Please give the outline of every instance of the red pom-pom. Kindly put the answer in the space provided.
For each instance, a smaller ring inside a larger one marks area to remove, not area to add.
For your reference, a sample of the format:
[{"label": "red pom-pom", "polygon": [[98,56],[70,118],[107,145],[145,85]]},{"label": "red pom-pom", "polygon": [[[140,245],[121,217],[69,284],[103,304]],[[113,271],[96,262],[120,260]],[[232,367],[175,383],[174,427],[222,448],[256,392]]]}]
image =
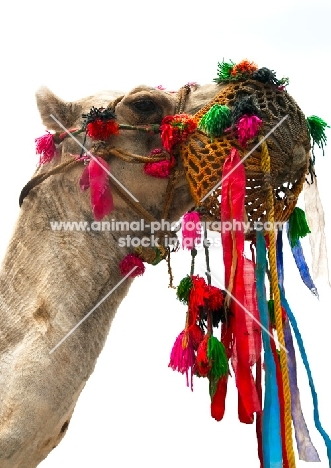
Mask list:
[{"label": "red pom-pom", "polygon": [[112,119],[108,120],[97,119],[87,124],[86,130],[87,134],[92,140],[98,140],[107,141],[110,137],[110,136],[114,134],[118,134],[119,126],[116,121]]},{"label": "red pom-pom", "polygon": [[210,311],[216,311],[220,309],[222,307],[224,299],[222,292],[219,288],[216,287],[211,285],[207,285],[205,294],[206,303]]},{"label": "red pom-pom", "polygon": [[39,164],[43,164],[51,161],[57,153],[56,147],[54,141],[53,135],[49,132],[46,132],[48,133],[44,135],[35,139],[36,147],[36,154],[40,155],[40,157]]},{"label": "red pom-pom", "polygon": [[120,262],[119,267],[122,275],[125,276],[135,267],[137,267],[130,273],[129,277],[134,277],[142,275],[145,271],[145,266],[142,260],[137,256],[133,254],[129,254]]},{"label": "red pom-pom", "polygon": [[162,143],[164,147],[167,151],[171,152],[174,146],[179,143],[186,140],[189,134],[193,133],[197,129],[197,124],[193,118],[186,114],[177,114],[173,116],[168,116],[164,117],[162,121],[160,126]]},{"label": "red pom-pom", "polygon": [[202,329],[195,323],[188,327],[189,336],[194,350],[196,351],[197,350],[205,335]]},{"label": "red pom-pom", "polygon": [[248,60],[242,60],[241,62],[234,66],[230,74],[234,76],[239,75],[249,75],[253,73],[254,71],[258,70],[258,66],[253,62],[249,62]]},{"label": "red pom-pom", "polygon": [[145,163],[144,168],[144,172],[148,175],[159,178],[165,178],[169,177],[171,170],[171,169],[173,165],[170,160],[161,160],[161,161]]},{"label": "red pom-pom", "polygon": [[[170,176],[171,170],[175,163],[175,159],[172,155],[170,159],[166,159],[159,161],[153,162],[149,162],[145,163],[143,168],[145,173],[148,175],[159,178],[166,178]],[[164,149],[158,148],[150,152],[149,156],[153,157],[154,156],[160,154],[164,152]]]}]

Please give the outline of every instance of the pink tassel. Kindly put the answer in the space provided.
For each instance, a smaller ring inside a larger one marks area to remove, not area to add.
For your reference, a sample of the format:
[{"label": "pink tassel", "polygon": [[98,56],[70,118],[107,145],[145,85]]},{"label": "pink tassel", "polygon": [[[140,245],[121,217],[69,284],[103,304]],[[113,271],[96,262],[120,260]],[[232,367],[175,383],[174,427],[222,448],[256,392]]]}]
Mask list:
[{"label": "pink tassel", "polygon": [[128,254],[120,263],[119,265],[120,271],[123,276],[126,276],[135,266],[136,268],[130,275],[131,278],[142,275],[145,271],[145,266],[142,260],[137,256],[133,254]]},{"label": "pink tassel", "polygon": [[[193,367],[195,363],[195,355],[194,351],[188,332],[185,330],[180,333],[176,339],[171,352],[169,365],[174,371],[178,371],[182,374],[186,373],[186,382],[188,387],[190,387],[193,392]],[[189,370],[190,372],[190,380],[189,377]]]},{"label": "pink tassel", "polygon": [[248,141],[256,136],[261,128],[263,123],[261,119],[255,115],[250,116],[246,115],[243,115],[238,122],[237,126],[238,134],[238,139],[241,146],[245,147]]},{"label": "pink tassel", "polygon": [[173,163],[169,160],[161,160],[161,161],[145,163],[144,168],[144,172],[148,175],[159,178],[165,178],[169,177]]},{"label": "pink tassel", "polygon": [[195,211],[191,211],[186,213],[183,218],[182,227],[182,244],[183,248],[187,248],[188,250],[192,250],[197,242],[201,241],[201,226],[199,213]]},{"label": "pink tassel", "polygon": [[79,182],[80,187],[82,191],[83,191],[87,190],[90,186],[89,173],[89,165],[86,165],[84,169],[80,179]]},{"label": "pink tassel", "polygon": [[36,154],[40,155],[39,165],[40,164],[44,164],[49,162],[53,159],[56,154],[57,156],[57,150],[54,141],[53,135],[49,132],[46,133],[46,134],[42,136],[35,139],[36,147]]},{"label": "pink tassel", "polygon": [[109,166],[106,161],[99,157],[94,157],[85,168],[80,179],[79,183],[82,190],[90,189],[90,195],[93,214],[96,221],[100,220],[107,215],[113,210],[113,200],[109,182]]}]

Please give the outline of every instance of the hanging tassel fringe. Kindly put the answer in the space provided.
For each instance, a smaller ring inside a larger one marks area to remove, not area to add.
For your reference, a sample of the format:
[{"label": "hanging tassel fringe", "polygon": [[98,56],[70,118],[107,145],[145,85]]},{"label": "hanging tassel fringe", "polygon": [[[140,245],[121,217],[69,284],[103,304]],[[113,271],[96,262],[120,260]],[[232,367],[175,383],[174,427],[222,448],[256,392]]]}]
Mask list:
[{"label": "hanging tassel fringe", "polygon": [[288,232],[290,243],[292,247],[297,245],[299,239],[304,237],[311,232],[307,223],[305,213],[300,207],[295,207],[289,219],[289,228]]},{"label": "hanging tassel fringe", "polygon": [[180,333],[176,339],[171,352],[170,361],[168,367],[170,367],[174,370],[186,375],[186,382],[188,387],[190,387],[193,392],[193,369],[195,362],[195,355],[191,340],[189,338],[188,334],[186,330],[185,330]]},{"label": "hanging tassel fringe", "polygon": [[309,134],[312,141],[312,146],[317,145],[322,151],[324,157],[324,146],[326,145],[327,141],[326,133],[325,132],[326,128],[331,128],[324,120],[317,116],[313,115],[314,116],[307,117],[306,121],[307,123]]}]

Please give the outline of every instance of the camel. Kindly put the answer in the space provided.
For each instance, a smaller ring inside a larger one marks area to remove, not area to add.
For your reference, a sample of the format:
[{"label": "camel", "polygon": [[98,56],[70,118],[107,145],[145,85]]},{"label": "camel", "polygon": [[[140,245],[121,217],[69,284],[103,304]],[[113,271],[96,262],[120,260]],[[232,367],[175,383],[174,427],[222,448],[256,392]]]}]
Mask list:
[{"label": "camel", "polygon": [[[78,398],[94,369],[98,357],[103,347],[116,311],[132,284],[133,278],[123,279],[118,266],[122,259],[131,252],[130,247],[120,247],[117,240],[121,233],[90,231],[54,231],[49,227],[52,221],[93,221],[88,191],[82,191],[79,185],[83,165],[77,165],[69,170],[55,174],[32,188],[24,199],[17,224],[2,265],[1,274],[1,317],[0,422],[0,468],[35,468],[60,442],[66,432]],[[72,103],[63,101],[45,87],[37,91],[37,103],[42,121],[48,130],[58,132],[79,126],[82,118],[92,108],[106,107],[113,101],[118,124],[135,126],[160,123],[162,118],[175,113],[177,95],[160,89],[139,85],[124,96],[121,92],[106,91]],[[153,178],[144,173],[139,165],[111,158],[111,174],[138,199],[140,204],[156,219],[161,219],[168,179]],[[154,149],[161,146],[160,135],[132,129],[111,137],[110,146],[137,155],[146,156]],[[191,86],[182,112],[194,114],[219,93],[222,85],[210,84],[202,86]],[[175,186],[173,199],[168,218],[174,222],[195,204],[184,175],[182,173]],[[46,173],[81,152],[80,146],[69,137],[60,144],[59,154],[49,163],[39,166],[35,175]],[[115,192],[113,192],[114,209],[104,220],[129,221],[140,220],[136,211]],[[60,341],[112,290],[114,290],[73,333],[51,353]],[[300,157],[309,158],[305,145],[299,148]],[[143,236],[147,232],[131,232],[132,236]],[[92,142],[88,140],[84,143],[89,149]],[[55,116],[62,127],[50,116]],[[84,142],[80,134],[79,141]]]}]

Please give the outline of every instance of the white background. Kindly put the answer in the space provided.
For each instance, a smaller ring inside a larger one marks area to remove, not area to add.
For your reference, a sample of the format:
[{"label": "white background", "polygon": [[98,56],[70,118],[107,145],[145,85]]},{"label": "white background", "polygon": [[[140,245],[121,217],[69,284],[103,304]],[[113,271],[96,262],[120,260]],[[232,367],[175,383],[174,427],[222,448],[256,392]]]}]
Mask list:
[{"label": "white background", "polygon": [[[316,114],[331,122],[329,77],[330,37],[330,0],[273,2],[265,1],[214,2],[207,0],[202,2],[172,1],[74,1],[32,2],[13,1],[2,6],[0,34],[1,54],[1,131],[2,135],[0,200],[1,204],[1,252],[3,257],[18,214],[18,198],[20,190],[34,172],[38,159],[34,152],[34,138],[44,133],[34,101],[34,92],[41,85],[46,85],[65,100],[74,100],[104,89],[129,90],[140,83],[155,86],[161,84],[171,91],[190,81],[206,84],[216,76],[217,62],[224,58],[238,62],[245,58],[277,71],[277,77],[290,76],[289,91],[295,98],[306,115]],[[143,278],[137,279],[118,312],[105,347],[78,403],[65,438],[40,466],[44,468],[73,467],[125,467],[142,466],[146,468],[220,466],[259,466],[256,453],[255,427],[239,424],[236,415],[236,393],[234,383],[230,382],[226,416],[220,424],[209,417],[208,381],[196,379],[194,393],[185,387],[185,378],[167,368],[172,342],[184,326],[185,308],[175,298],[175,291],[169,290],[165,264],[148,268]],[[286,291],[304,338],[320,400],[321,420],[326,430],[331,433],[330,387],[330,293],[323,281],[319,283],[320,301],[314,298],[301,282],[288,250],[285,254]],[[331,136],[329,131],[330,145],[325,157],[317,153],[317,174],[325,211],[329,253],[331,249],[331,213],[328,196],[331,170]],[[312,422],[312,407],[308,383],[303,370],[299,365],[299,382],[307,423],[322,460],[321,468],[328,466],[324,445]],[[189,253],[183,252],[174,261],[175,284],[189,271]],[[222,260],[220,250],[212,252],[212,271],[220,277]]]}]

